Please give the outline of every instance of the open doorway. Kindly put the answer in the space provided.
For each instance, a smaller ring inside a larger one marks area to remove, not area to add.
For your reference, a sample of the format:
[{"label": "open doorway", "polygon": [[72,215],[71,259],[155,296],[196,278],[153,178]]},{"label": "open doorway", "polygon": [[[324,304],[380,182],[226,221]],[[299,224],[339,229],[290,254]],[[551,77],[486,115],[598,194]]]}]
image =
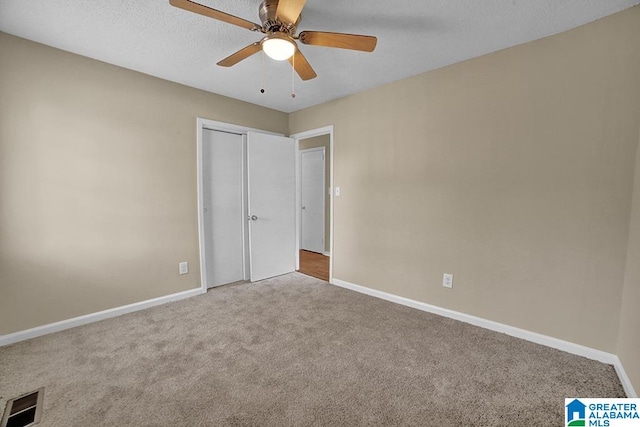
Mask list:
[{"label": "open doorway", "polygon": [[291,136],[296,139],[297,159],[297,232],[298,258],[298,271],[305,274],[327,281],[331,282],[332,217],[332,128],[325,128]]}]

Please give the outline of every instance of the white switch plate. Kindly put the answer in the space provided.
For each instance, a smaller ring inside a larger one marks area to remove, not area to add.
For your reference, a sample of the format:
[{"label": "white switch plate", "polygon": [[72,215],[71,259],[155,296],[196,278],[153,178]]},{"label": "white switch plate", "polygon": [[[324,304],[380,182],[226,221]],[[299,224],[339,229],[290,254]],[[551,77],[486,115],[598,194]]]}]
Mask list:
[{"label": "white switch plate", "polygon": [[443,276],[443,282],[442,286],[448,288],[452,288],[453,286],[453,274],[451,274],[445,273]]},{"label": "white switch plate", "polygon": [[340,196],[341,192],[340,187],[335,187],[335,194],[336,196]]},{"label": "white switch plate", "polygon": [[187,274],[189,270],[188,269],[188,262],[180,262],[179,265],[179,273],[180,275]]}]

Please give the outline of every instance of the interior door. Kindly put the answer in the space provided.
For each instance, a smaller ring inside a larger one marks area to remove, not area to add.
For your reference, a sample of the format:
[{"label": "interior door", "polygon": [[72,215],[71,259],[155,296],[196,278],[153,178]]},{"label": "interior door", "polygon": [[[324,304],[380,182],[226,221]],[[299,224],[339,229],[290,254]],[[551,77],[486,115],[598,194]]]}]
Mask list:
[{"label": "interior door", "polygon": [[325,158],[324,147],[300,150],[300,176],[301,206],[300,223],[301,221],[300,245],[301,249],[321,253],[323,253],[325,248],[324,241],[325,231],[324,227],[325,199]]},{"label": "interior door", "polygon": [[245,217],[243,206],[243,135],[204,129],[202,134],[203,170],[203,198],[205,238],[204,244],[206,263],[206,274],[207,288],[244,280],[244,237],[243,222]]},{"label": "interior door", "polygon": [[248,167],[250,272],[251,282],[295,271],[295,156],[294,139],[259,133],[249,132],[247,135]]}]

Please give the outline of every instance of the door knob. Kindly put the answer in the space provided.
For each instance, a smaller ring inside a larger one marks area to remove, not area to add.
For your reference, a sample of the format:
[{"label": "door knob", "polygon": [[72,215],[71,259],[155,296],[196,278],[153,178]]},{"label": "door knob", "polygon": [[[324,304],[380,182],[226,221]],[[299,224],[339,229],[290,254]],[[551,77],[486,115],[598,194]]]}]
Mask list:
[{"label": "door knob", "polygon": [[307,208],[304,206],[302,206],[302,210],[305,210]]},{"label": "door knob", "polygon": [[259,218],[255,215],[252,215],[247,218],[250,220],[256,221]]}]

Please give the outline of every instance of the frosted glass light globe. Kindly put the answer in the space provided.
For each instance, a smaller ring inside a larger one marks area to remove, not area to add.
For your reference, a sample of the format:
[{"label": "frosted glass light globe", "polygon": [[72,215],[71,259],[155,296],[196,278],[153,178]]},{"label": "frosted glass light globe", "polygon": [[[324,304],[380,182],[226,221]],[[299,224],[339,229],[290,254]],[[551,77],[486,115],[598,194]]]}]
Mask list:
[{"label": "frosted glass light globe", "polygon": [[286,38],[277,35],[269,38],[269,36],[262,41],[262,47],[264,52],[271,58],[278,61],[285,60],[291,57],[295,52],[296,47],[293,42],[292,42]]}]

